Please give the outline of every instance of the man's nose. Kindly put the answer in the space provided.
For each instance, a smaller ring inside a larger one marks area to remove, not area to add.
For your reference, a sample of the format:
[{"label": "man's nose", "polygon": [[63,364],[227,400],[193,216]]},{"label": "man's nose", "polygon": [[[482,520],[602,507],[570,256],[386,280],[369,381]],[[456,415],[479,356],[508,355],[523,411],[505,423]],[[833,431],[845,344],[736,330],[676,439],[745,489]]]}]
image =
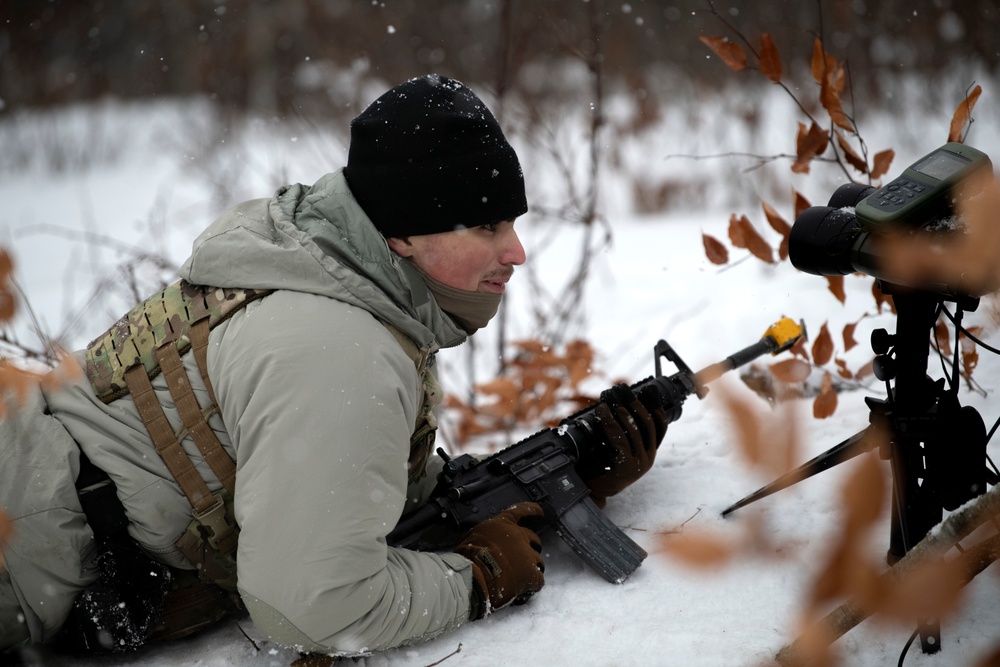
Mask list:
[{"label": "man's nose", "polygon": [[503,251],[500,260],[502,264],[517,265],[522,265],[526,260],[526,253],[517,234],[511,226],[509,234],[505,240]]}]

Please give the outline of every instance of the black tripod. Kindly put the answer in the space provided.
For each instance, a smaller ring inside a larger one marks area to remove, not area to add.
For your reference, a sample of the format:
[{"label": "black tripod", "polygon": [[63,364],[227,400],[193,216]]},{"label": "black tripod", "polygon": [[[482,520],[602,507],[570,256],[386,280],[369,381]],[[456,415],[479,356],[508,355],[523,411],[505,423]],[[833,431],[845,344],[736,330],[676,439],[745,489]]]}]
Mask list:
[{"label": "black tripod", "polygon": [[[883,292],[892,294],[897,312],[896,334],[890,336],[883,328],[872,333],[875,377],[886,382],[887,399],[864,398],[870,410],[869,427],[728,507],[722,516],[877,447],[881,459],[889,461],[893,479],[890,536],[887,560],[891,566],[917,544],[942,518],[943,509],[953,510],[986,491],[986,483],[997,484],[998,477],[986,467],[987,434],[983,420],[975,408],[959,406],[957,354],[953,360],[951,386],[946,388],[944,379],[932,380],[927,374],[929,339],[944,300],[954,300],[957,306],[956,327],[960,324],[962,311],[975,311],[979,298],[956,298],[905,289],[882,283]],[[940,625],[936,619],[921,622],[918,628],[924,653],[934,653],[940,649]]]}]

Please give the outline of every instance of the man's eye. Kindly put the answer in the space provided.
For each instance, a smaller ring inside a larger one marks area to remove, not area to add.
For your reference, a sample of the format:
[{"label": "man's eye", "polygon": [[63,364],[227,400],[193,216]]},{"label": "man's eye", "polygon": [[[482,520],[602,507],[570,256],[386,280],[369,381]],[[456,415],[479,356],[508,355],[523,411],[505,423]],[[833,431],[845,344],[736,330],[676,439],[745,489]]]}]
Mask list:
[{"label": "man's eye", "polygon": [[492,232],[496,231],[497,225],[496,223],[491,223],[483,225],[481,227],[486,230]]}]

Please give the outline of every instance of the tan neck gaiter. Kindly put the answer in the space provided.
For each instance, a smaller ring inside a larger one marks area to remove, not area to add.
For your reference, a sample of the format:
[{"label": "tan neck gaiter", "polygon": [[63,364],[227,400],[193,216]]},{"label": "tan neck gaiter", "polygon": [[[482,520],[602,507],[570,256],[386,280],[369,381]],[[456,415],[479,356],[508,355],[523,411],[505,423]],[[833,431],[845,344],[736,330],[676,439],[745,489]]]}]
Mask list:
[{"label": "tan neck gaiter", "polygon": [[502,298],[502,294],[461,290],[448,286],[433,279],[411,261],[411,264],[425,281],[440,308],[452,318],[467,334],[471,335],[484,326],[494,317],[497,312]]}]

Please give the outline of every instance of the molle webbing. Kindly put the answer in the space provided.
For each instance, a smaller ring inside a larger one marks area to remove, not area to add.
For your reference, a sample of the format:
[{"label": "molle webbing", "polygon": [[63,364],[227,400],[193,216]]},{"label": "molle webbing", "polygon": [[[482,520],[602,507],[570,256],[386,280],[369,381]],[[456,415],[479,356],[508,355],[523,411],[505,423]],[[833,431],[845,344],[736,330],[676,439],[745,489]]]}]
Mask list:
[{"label": "molle webbing", "polygon": [[[267,295],[270,291],[246,289],[222,289],[192,285],[182,280],[144,301],[118,321],[108,332],[91,343],[86,352],[86,371],[96,394],[106,404],[130,393],[155,448],[191,505],[194,521],[177,545],[195,565],[202,567],[206,560],[206,544],[231,564],[238,536],[234,523],[228,519],[225,499],[235,495],[235,465],[208,423],[208,418],[219,410],[207,369],[207,350],[210,330],[252,301]],[[213,494],[180,443],[188,436],[192,439],[224,489],[223,494]],[[153,389],[151,378],[161,372],[183,425],[179,432],[174,432]],[[190,347],[210,399],[210,405],[203,410],[194,394],[181,357]]]},{"label": "molle webbing", "polygon": [[[86,371],[97,395],[104,403],[110,403],[128,393],[129,389],[125,381],[125,372],[141,362],[150,379],[161,370],[155,351],[168,343],[175,343],[179,355],[183,355],[192,343],[190,332],[194,325],[205,319],[210,330],[253,300],[266,296],[271,290],[227,288],[223,289],[194,285],[181,280],[142,302],[113,325],[110,330],[89,345],[86,352]],[[201,372],[211,393],[202,359],[198,359]],[[206,350],[195,345],[195,353],[203,358]],[[207,347],[207,336],[203,342]]]}]

